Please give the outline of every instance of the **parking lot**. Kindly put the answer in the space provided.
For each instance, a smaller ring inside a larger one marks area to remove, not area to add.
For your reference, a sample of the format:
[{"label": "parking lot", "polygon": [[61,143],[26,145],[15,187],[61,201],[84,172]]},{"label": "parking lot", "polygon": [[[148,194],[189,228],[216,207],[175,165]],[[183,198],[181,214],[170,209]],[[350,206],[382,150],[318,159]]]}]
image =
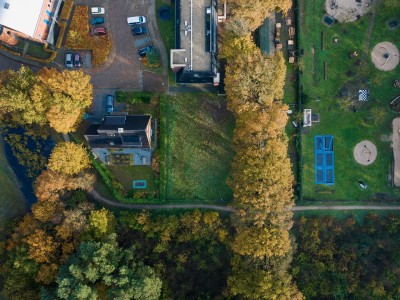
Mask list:
[{"label": "parking lot", "polygon": [[132,36],[130,27],[127,23],[127,16],[143,15],[147,16],[148,5],[145,0],[140,0],[133,2],[118,0],[113,0],[112,5],[109,5],[109,1],[91,0],[79,0],[75,2],[78,5],[88,5],[89,7],[98,6],[104,7],[106,11],[104,17],[106,22],[100,26],[106,27],[112,42],[112,48],[110,57],[106,64],[100,67],[91,69],[84,65],[85,72],[92,76],[92,81],[94,88],[111,89],[119,88],[121,89],[142,90],[142,74],[140,62],[135,46],[140,47],[148,45],[151,41],[146,35],[142,36]]}]

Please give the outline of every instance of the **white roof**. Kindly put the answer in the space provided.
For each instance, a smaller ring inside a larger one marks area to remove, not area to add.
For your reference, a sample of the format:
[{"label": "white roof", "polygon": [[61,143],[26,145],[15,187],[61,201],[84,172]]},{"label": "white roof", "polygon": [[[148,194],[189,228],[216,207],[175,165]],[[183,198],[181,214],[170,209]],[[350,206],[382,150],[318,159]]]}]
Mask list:
[{"label": "white roof", "polygon": [[[34,36],[35,31],[41,12],[43,4],[43,0],[0,0],[0,24],[4,26],[15,30],[21,32],[30,36]],[[7,3],[9,8],[4,8],[7,7]]]}]

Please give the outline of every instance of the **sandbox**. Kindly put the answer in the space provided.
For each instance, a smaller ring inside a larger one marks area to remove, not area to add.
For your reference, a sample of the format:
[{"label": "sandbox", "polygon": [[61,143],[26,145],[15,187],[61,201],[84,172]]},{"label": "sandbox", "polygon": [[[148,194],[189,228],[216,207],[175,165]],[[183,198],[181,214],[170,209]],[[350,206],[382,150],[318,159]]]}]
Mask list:
[{"label": "sandbox", "polygon": [[366,166],[371,164],[376,160],[377,156],[377,149],[375,145],[371,141],[365,140],[356,145],[353,152],[355,160],[360,164]]}]

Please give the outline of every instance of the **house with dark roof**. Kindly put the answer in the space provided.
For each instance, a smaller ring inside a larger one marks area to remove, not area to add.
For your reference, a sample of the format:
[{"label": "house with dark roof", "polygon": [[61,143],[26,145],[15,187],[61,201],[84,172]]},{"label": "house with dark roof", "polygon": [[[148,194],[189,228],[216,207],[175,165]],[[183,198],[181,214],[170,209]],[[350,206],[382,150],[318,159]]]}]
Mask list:
[{"label": "house with dark roof", "polygon": [[107,115],[101,124],[94,124],[90,125],[86,132],[85,137],[90,146],[92,153],[98,158],[107,164],[151,165],[151,153],[152,149],[151,144],[152,131],[151,126],[151,115]]}]

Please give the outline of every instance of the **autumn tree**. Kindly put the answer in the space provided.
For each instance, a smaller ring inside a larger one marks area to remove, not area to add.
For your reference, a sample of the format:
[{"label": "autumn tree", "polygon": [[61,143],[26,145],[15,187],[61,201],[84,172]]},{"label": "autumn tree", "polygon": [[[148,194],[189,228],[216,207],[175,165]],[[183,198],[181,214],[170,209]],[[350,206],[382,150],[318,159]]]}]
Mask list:
[{"label": "autumn tree", "polygon": [[86,150],[80,145],[70,142],[62,142],[57,144],[53,150],[49,159],[48,165],[48,169],[62,174],[69,175],[74,175],[78,174],[82,171],[90,167],[90,162],[88,154]]},{"label": "autumn tree", "polygon": [[234,16],[230,18],[233,21],[242,23],[242,30],[237,33],[245,33],[254,31],[263,24],[265,20],[269,15],[277,10],[282,11],[285,15],[292,6],[292,0],[259,0],[255,1],[237,0],[230,0],[229,3],[231,6],[231,12]]},{"label": "autumn tree", "polygon": [[5,78],[0,90],[0,111],[2,115],[9,118],[13,122],[20,125],[28,125],[37,124],[42,126],[46,124],[47,121],[45,113],[49,107],[50,94],[40,87],[39,82],[32,70],[27,67],[23,66],[17,71],[10,70],[9,76]]},{"label": "autumn tree", "polygon": [[60,72],[55,69],[42,68],[36,76],[29,68],[22,66],[19,71],[10,71],[9,75],[4,79],[0,88],[0,115],[16,125],[34,125],[44,126],[48,124],[59,132],[66,133],[74,130],[78,124],[82,116],[85,109],[91,105],[93,89],[90,83],[90,76],[84,74],[82,70],[76,71],[65,70]]},{"label": "autumn tree", "polygon": [[234,149],[236,154],[233,161],[231,177],[229,183],[233,191],[234,200],[233,205],[235,209],[231,219],[235,229],[235,233],[231,248],[234,253],[232,260],[232,271],[228,280],[228,295],[232,297],[238,296],[247,299],[301,299],[302,295],[293,283],[288,271],[291,255],[291,242],[289,231],[292,225],[290,208],[293,204],[293,180],[287,146],[285,127],[287,120],[287,106],[282,103],[286,73],[286,65],[282,54],[279,50],[273,55],[265,56],[251,39],[251,32],[258,28],[269,14],[277,9],[287,12],[291,5],[291,1],[274,1],[260,0],[252,2],[241,0],[230,1],[232,16],[224,28],[224,37],[222,41],[222,53],[227,63],[226,68],[225,89],[228,101],[228,107],[236,116],[236,126],[234,132]]}]

